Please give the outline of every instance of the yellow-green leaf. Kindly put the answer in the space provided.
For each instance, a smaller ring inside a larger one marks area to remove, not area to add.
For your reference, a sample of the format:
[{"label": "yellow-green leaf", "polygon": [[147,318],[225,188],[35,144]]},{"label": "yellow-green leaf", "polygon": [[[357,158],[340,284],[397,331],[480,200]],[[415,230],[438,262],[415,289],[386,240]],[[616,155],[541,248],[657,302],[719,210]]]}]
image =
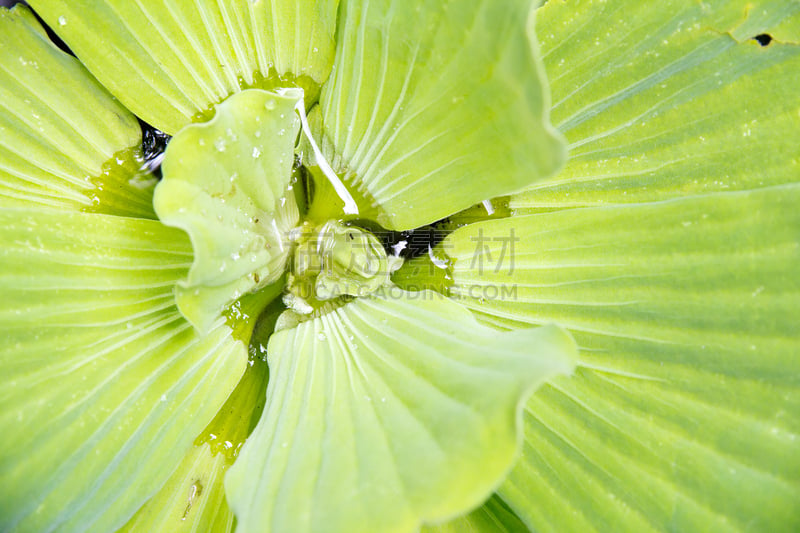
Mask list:
[{"label": "yellow-green leaf", "polygon": [[154,180],[137,172],[143,161],[138,157],[142,134],[135,117],[114,100],[77,60],[57,49],[28,8],[21,4],[10,10],[0,7],[0,207],[45,207],[62,210],[79,210],[153,218],[151,199]]},{"label": "yellow-green leaf", "polygon": [[208,118],[211,107],[231,94],[248,87],[301,86],[311,96],[327,78],[333,61],[337,0],[146,0],[33,0],[31,4],[97,78],[129,109],[149,123],[173,135],[194,119]]},{"label": "yellow-green leaf", "polygon": [[0,445],[0,529],[25,531],[76,530],[110,531],[120,527],[167,480],[196,437],[218,411],[242,375],[247,362],[246,349],[221,316],[201,338],[176,309],[171,287],[186,274],[193,258],[186,234],[153,221],[93,214],[5,208],[0,213],[0,288],[4,297],[0,312],[0,431],[5,437]]},{"label": "yellow-green leaf", "polygon": [[335,67],[321,99],[323,153],[345,180],[375,204],[378,222],[390,229],[411,229],[430,223],[494,196],[514,192],[557,171],[565,160],[562,138],[550,126],[548,117],[549,97],[533,32],[533,9],[531,0],[463,0],[421,3],[404,0],[345,1],[341,10]]},{"label": "yellow-green leaf", "polygon": [[478,324],[466,309],[434,292],[409,293],[396,288],[378,297],[358,299],[324,315],[273,335],[267,348],[271,375],[264,414],[226,478],[227,495],[237,518],[239,532],[262,531],[322,532],[381,531],[413,532],[424,522],[440,522],[470,510],[484,501],[509,470],[519,445],[518,420],[521,402],[548,377],[572,370],[573,343],[558,327],[537,328],[502,334]]},{"label": "yellow-green leaf", "polygon": [[456,231],[443,245],[453,263],[451,294],[486,322],[502,329],[556,322],[572,332],[582,352],[574,377],[554,380],[535,395],[526,405],[524,455],[498,493],[535,531],[591,530],[662,531],[666,529],[716,531],[756,529],[774,531],[793,530],[800,522],[800,370],[800,342],[797,335],[800,295],[800,210],[800,187],[796,184],[745,192],[721,193],[633,206],[573,209],[474,224]]}]

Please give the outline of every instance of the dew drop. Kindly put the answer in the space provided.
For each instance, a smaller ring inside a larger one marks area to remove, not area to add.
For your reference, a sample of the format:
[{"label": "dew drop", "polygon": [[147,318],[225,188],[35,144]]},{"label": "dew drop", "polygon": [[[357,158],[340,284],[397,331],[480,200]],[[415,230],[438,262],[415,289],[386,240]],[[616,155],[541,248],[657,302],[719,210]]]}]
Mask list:
[{"label": "dew drop", "polygon": [[67,24],[67,20],[65,16],[61,15],[63,16],[59,16],[58,21],[59,25],[64,26]]},{"label": "dew drop", "polygon": [[253,147],[252,153],[252,157],[255,158],[259,158],[261,155],[261,153],[258,147]]},{"label": "dew drop", "polygon": [[270,110],[274,110],[276,106],[276,104],[274,100],[268,100],[265,104],[265,109]]}]

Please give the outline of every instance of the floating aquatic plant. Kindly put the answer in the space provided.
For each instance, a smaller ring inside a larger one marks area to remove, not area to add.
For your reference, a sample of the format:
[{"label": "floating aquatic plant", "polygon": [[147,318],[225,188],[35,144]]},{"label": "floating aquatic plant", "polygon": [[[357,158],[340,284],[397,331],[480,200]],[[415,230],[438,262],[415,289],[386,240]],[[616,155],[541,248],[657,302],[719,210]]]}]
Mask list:
[{"label": "floating aquatic plant", "polygon": [[60,50],[28,7],[0,8],[0,284],[6,304],[1,308],[0,523],[3,531],[378,531],[793,530],[800,527],[800,339],[800,218],[799,139],[800,3],[793,0],[641,3],[630,1],[451,0],[439,2],[388,0],[95,1],[37,0],[29,4],[59,39]]}]

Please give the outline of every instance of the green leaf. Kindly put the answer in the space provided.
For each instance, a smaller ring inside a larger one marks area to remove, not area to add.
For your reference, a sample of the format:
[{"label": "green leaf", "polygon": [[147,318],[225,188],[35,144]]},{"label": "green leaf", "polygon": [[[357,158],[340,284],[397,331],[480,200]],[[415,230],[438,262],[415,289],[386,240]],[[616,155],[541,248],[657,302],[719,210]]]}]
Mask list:
[{"label": "green leaf", "polygon": [[121,526],[165,482],[198,435],[223,404],[246,368],[246,349],[221,317],[202,339],[175,308],[171,287],[187,272],[193,255],[185,234],[154,221],[90,214],[33,210],[2,209],[0,217],[0,290],[4,296],[0,316],[0,433],[7,436],[0,445],[0,529],[26,531],[75,530],[113,530]]},{"label": "green leaf", "polygon": [[[800,522],[795,503],[800,500],[799,393],[796,329],[790,318],[798,315],[797,246],[800,224],[796,216],[797,184],[798,168],[796,121],[799,105],[793,74],[800,66],[800,49],[776,41],[764,49],[749,38],[767,31],[785,41],[798,41],[798,2],[551,2],[538,11],[537,26],[553,96],[553,121],[570,142],[570,161],[559,175],[510,198],[509,206],[517,215],[575,208],[565,212],[514,218],[457,232],[444,248],[456,243],[455,291],[483,320],[502,328],[556,321],[570,329],[583,349],[576,377],[548,385],[527,404],[524,455],[499,493],[536,531],[593,530],[794,530]],[[497,258],[512,226],[520,237],[512,279],[485,263],[484,275],[468,272],[482,228]],[[473,298],[498,285],[506,289],[506,300]]]},{"label": "green leaf", "polygon": [[[764,48],[748,38],[770,29],[770,24],[800,13],[800,3],[777,1],[754,3],[720,1],[708,2],[661,2],[656,5],[631,0],[612,2],[549,2],[538,14],[539,35],[553,96],[553,121],[569,140],[570,158],[564,170],[555,178],[536,185],[510,201],[518,213],[574,207],[657,201],[719,191],[744,190],[797,181],[800,174],[800,149],[797,140],[797,119],[800,106],[795,74],[800,68],[800,47],[775,42]],[[800,24],[794,23],[794,40],[800,39]],[[725,24],[736,25],[733,36],[723,32],[733,29]]]},{"label": "green leaf", "polygon": [[517,425],[521,401],[548,377],[572,370],[572,340],[555,326],[502,334],[478,324],[466,309],[433,292],[408,293],[396,288],[378,298],[360,298],[320,317],[272,335],[267,349],[271,375],[264,414],[226,479],[227,498],[236,515],[239,531],[416,531],[422,522],[439,522],[462,513],[480,504],[504,477],[516,455],[519,439]]},{"label": "green leaf", "polygon": [[323,130],[322,150],[336,171],[377,206],[377,221],[389,229],[412,229],[447,216],[493,196],[514,192],[557,171],[564,159],[563,143],[548,123],[548,95],[533,34],[533,14],[530,0],[466,0],[420,3],[403,0],[349,1],[342,6],[334,71],[324,89],[321,101]]},{"label": "green leaf", "polygon": [[27,7],[18,4],[12,11],[0,7],[0,207],[46,207],[63,210],[84,210],[152,218],[152,183],[136,177],[141,162],[136,159],[142,135],[136,119],[107,93],[76,59],[56,49]]},{"label": "green leaf", "polygon": [[211,107],[231,94],[248,87],[301,86],[311,96],[327,78],[333,61],[335,22],[338,0],[228,0],[224,1],[154,0],[132,2],[128,0],[35,0],[30,3],[44,19],[70,47],[87,67],[126,107],[147,122],[173,135],[191,121],[208,115]]},{"label": "green leaf", "polygon": [[800,342],[797,337],[800,249],[800,185],[792,184],[745,192],[719,193],[649,204],[564,210],[476,224],[457,230],[442,244],[453,262],[451,294],[490,324],[506,329],[555,322],[570,330],[582,350],[577,375],[548,384],[526,404],[524,455],[498,493],[535,531],[594,530],[658,531],[795,530],[800,526],[800,377]]},{"label": "green leaf", "polygon": [[228,532],[233,530],[234,516],[226,501],[223,483],[224,475],[232,464],[246,438],[257,423],[263,409],[269,373],[265,358],[266,348],[263,344],[272,332],[280,309],[284,309],[277,300],[260,316],[256,313],[249,315],[242,312],[248,309],[260,310],[276,296],[269,291],[262,291],[242,299],[235,315],[238,319],[237,328],[243,331],[243,340],[253,334],[249,344],[250,360],[240,382],[212,421],[202,432],[170,478],[156,495],[141,508],[119,533],[145,531],[191,532]]},{"label": "green leaf", "polygon": [[184,229],[192,239],[195,257],[187,279],[176,286],[176,301],[181,311],[201,332],[206,331],[227,305],[242,295],[274,283],[282,274],[291,249],[286,235],[298,222],[299,214],[290,185],[294,160],[294,145],[301,124],[295,108],[302,99],[302,91],[292,90],[284,96],[261,90],[253,89],[236,94],[218,106],[216,115],[210,122],[192,125],[182,130],[169,144],[163,166],[164,179],[156,187],[154,205],[162,223]]}]

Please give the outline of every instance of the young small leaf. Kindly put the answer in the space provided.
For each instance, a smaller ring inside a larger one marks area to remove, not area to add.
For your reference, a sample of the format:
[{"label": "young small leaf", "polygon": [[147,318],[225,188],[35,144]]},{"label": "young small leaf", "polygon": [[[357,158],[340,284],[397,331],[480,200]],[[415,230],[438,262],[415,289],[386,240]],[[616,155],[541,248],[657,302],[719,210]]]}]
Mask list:
[{"label": "young small leaf", "polygon": [[169,143],[162,169],[164,177],[156,188],[154,202],[156,212],[163,223],[186,230],[193,243],[195,257],[187,279],[176,286],[176,300],[181,312],[201,331],[205,331],[226,306],[243,294],[269,285],[282,275],[291,248],[286,235],[298,222],[298,209],[289,187],[294,159],[294,147],[300,125],[295,107],[302,98],[302,90],[291,90],[284,96],[262,90],[252,89],[234,95],[216,108],[216,117],[209,122],[186,127]]}]

